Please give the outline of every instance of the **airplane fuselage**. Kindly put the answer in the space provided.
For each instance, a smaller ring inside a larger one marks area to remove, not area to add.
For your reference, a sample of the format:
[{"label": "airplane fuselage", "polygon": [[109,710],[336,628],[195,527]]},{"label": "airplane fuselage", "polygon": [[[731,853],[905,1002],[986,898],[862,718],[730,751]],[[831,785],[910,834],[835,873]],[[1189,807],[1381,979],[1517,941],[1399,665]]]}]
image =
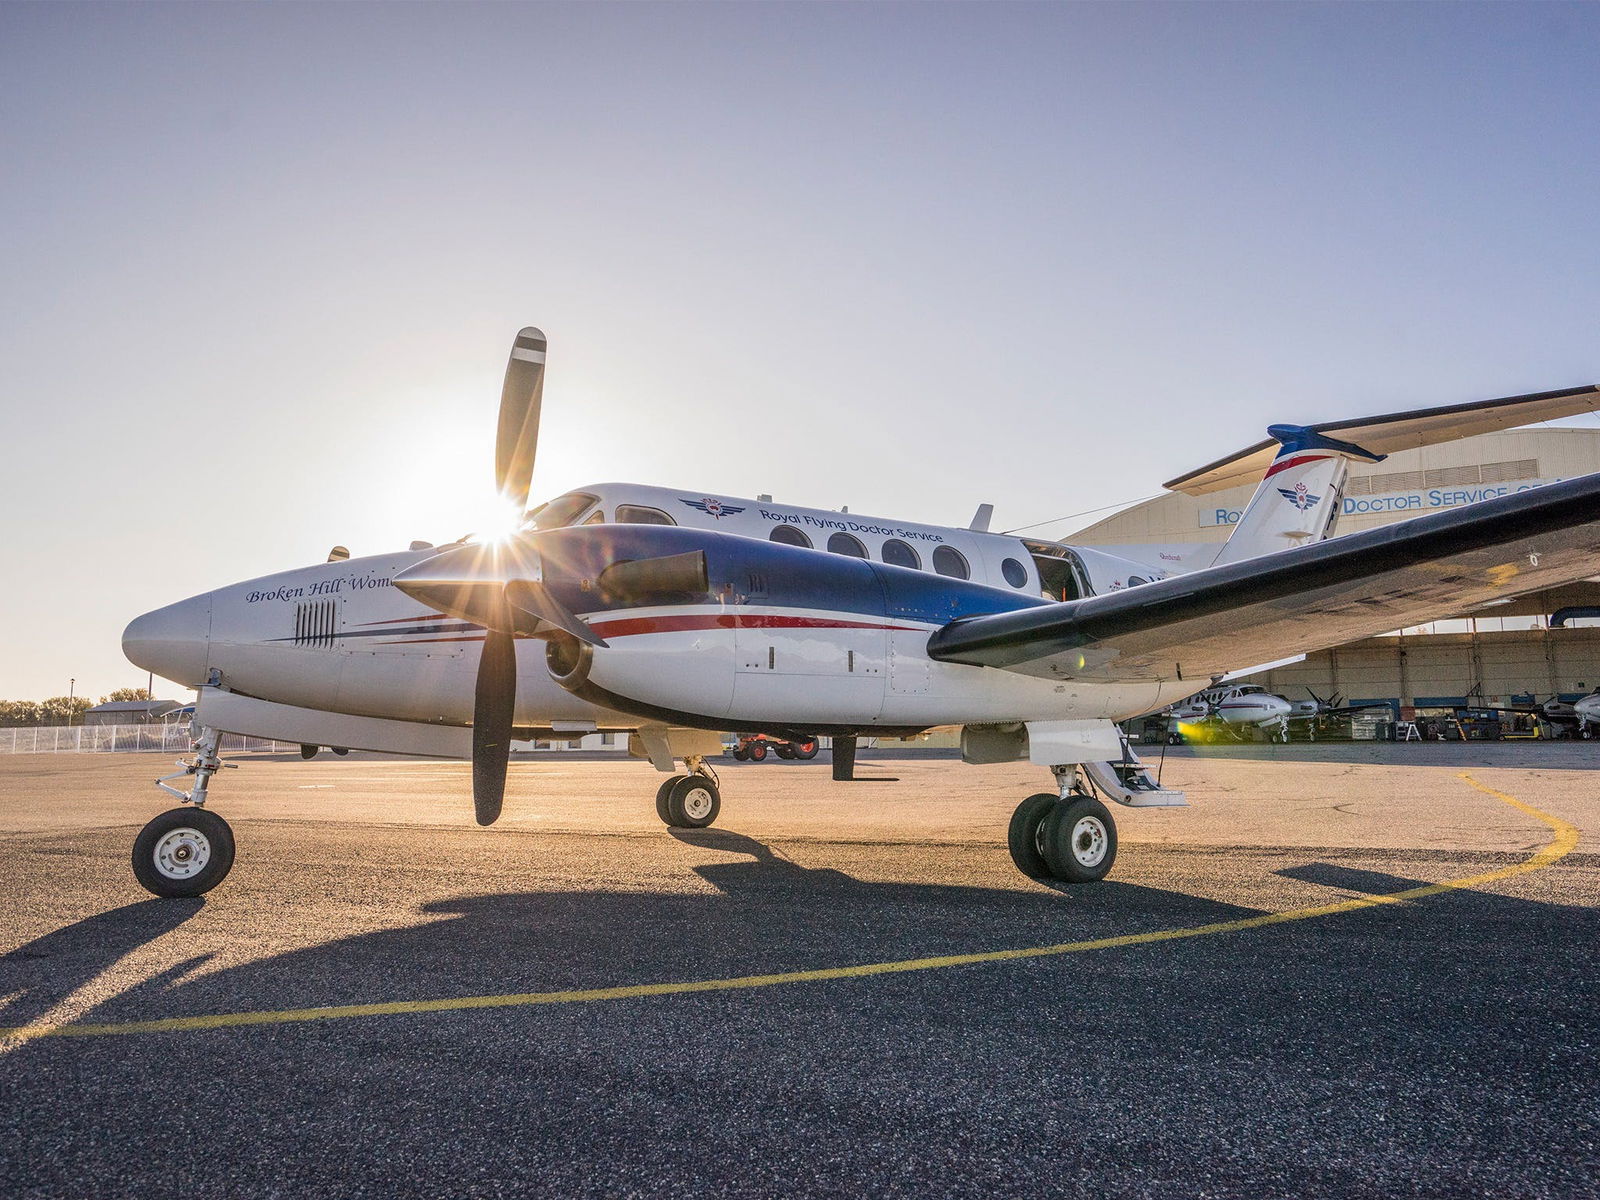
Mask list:
[{"label": "airplane fuselage", "polygon": [[[598,729],[637,727],[641,721],[731,730],[782,731],[916,730],[938,725],[1137,715],[1194,691],[1194,683],[1058,681],[929,659],[928,634],[955,619],[1048,603],[1035,592],[708,530],[606,523],[524,534],[542,559],[545,584],[607,644],[574,652],[569,662],[543,640],[518,640],[516,725],[530,730],[581,722]],[[433,549],[318,564],[221,588],[138,619],[125,638],[130,657],[179,682],[197,686],[214,677],[231,690],[275,702],[353,715],[449,725],[470,724],[482,626],[429,609],[391,585],[392,577],[433,557]],[[701,595],[610,595],[602,578],[609,564],[691,552],[706,554],[708,588]]]}]

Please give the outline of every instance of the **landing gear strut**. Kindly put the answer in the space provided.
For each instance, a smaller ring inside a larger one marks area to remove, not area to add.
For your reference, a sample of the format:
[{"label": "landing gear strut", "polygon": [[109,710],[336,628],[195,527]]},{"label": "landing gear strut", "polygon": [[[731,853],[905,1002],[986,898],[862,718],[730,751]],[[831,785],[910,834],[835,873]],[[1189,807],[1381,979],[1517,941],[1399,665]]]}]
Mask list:
[{"label": "landing gear strut", "polygon": [[[207,726],[196,729],[193,761],[179,761],[180,771],[157,779],[157,786],[184,802],[182,806],[166,811],[147,823],[134,842],[131,864],[137,881],[153,894],[163,897],[196,897],[219,885],[230,871],[236,854],[232,830],[223,818],[204,809],[210,781],[219,770],[235,766],[219,760],[220,732]],[[169,785],[166,781],[192,775],[196,778],[192,789],[186,792]]]},{"label": "landing gear strut", "polygon": [[1008,845],[1016,867],[1031,878],[1073,883],[1097,882],[1109,872],[1116,858],[1117,838],[1115,823],[1106,807],[1084,789],[1076,766],[1054,767],[1059,793],[1040,793],[1029,797],[1016,808],[1008,833]]},{"label": "landing gear strut", "polygon": [[675,775],[663,782],[657,792],[656,807],[658,815],[665,824],[674,828],[706,828],[714,822],[720,810],[720,794],[715,774],[700,756],[695,756],[685,760],[691,774]]}]

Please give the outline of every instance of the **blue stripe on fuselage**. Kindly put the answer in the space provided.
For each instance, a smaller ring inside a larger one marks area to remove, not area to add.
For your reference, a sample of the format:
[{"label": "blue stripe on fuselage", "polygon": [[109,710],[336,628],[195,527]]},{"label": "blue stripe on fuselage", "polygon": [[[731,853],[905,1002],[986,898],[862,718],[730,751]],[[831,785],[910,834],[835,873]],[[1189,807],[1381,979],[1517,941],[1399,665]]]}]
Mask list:
[{"label": "blue stripe on fuselage", "polygon": [[[544,563],[544,584],[572,611],[588,613],[624,610],[638,603],[604,596],[596,582],[604,568],[617,562],[705,551],[712,598],[733,605],[756,605],[817,610],[914,620],[939,625],[964,617],[992,614],[1047,604],[1045,599],[917,570],[886,565],[835,554],[710,531],[651,525],[592,525],[542,532],[532,537]],[[684,603],[706,603],[704,594]]]}]

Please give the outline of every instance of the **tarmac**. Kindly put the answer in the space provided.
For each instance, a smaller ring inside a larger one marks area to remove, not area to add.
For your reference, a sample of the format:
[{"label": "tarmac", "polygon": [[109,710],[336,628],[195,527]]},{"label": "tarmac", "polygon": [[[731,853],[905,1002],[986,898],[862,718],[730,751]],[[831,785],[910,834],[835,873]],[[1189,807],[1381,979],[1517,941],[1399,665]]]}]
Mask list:
[{"label": "tarmac", "polygon": [[174,768],[150,754],[0,758],[0,1191],[6,1197],[798,1196],[1589,1197],[1600,1191],[1600,747],[1592,743],[1353,744],[1169,750],[1163,780],[1188,792],[1191,809],[1115,811],[1122,845],[1112,877],[1096,886],[1048,888],[1016,873],[1003,846],[1011,808],[1050,779],[1027,764],[970,768],[941,753],[862,758],[861,773],[896,782],[835,784],[825,762],[720,765],[724,807],[713,829],[668,832],[654,816],[655,773],[638,761],[550,753],[515,760],[504,819],[487,831],[473,825],[466,765],[412,760],[246,757],[214,783],[210,807],[234,824],[239,858],[230,878],[201,901],[154,900],[128,869],[133,834],[166,804],[149,782]]}]

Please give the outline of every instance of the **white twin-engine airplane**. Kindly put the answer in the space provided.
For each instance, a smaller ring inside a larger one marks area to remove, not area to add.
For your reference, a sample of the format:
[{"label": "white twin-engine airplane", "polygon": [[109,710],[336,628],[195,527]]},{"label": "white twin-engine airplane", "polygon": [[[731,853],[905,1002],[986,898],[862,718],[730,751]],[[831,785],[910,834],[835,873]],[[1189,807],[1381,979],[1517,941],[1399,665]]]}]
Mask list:
[{"label": "white twin-engine airplane", "polygon": [[[490,825],[501,812],[511,740],[621,730],[667,779],[657,793],[657,812],[670,827],[709,826],[721,803],[712,759],[725,732],[833,739],[833,779],[853,780],[856,738],[960,726],[965,762],[1030,761],[1053,772],[1055,787],[1021,802],[1008,841],[1018,868],[1035,878],[1084,883],[1104,877],[1116,856],[1116,826],[1101,797],[1133,807],[1185,803],[1147,776],[1113,722],[1168,707],[1236,670],[1442,617],[1600,573],[1599,473],[1328,541],[1349,462],[1376,462],[1390,451],[1600,409],[1600,389],[1589,387],[1354,421],[1272,428],[1266,441],[1167,485],[1198,493],[1261,479],[1233,534],[1208,565],[1179,574],[1093,549],[989,533],[987,508],[964,530],[619,483],[565,494],[530,512],[514,536],[327,562],[220,588],[136,618],[124,633],[123,650],[136,665],[198,690],[194,760],[178,765],[195,778],[181,805],[153,819],[134,842],[136,877],[158,896],[197,896],[223,880],[235,855],[229,825],[205,806],[223,731],[323,746],[471,758],[477,821]],[[537,439],[547,341],[531,327],[516,336],[502,395],[496,455],[497,482],[520,513],[526,505]]]}]

